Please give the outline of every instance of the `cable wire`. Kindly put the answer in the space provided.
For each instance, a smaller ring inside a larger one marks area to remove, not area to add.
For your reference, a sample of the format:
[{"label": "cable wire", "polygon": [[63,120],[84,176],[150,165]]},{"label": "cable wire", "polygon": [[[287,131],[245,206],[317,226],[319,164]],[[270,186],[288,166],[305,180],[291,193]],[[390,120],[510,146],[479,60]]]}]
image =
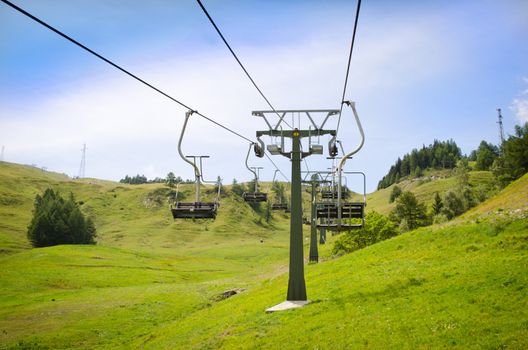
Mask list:
[{"label": "cable wire", "polygon": [[345,101],[345,95],[347,87],[349,73],[351,61],[354,45],[357,27],[359,17],[361,2],[361,0],[358,0],[357,5],[355,20],[353,30],[353,32],[348,60],[347,68],[346,72],[345,79],[342,96],[341,100],[340,109],[336,131],[336,136],[338,132],[340,124],[342,109],[343,111],[343,105]]},{"label": "cable wire", "polygon": [[64,38],[95,56],[131,77],[180,105],[181,106],[192,111],[210,122],[251,143],[254,141],[229,128],[202,114],[156,87],[135,75],[108,59],[94,51],[67,35],[19,7],[7,0],[0,0],[14,9],[35,21]]},{"label": "cable wire", "polygon": [[[254,80],[244,66],[231,47],[210,15],[200,0],[197,0],[197,2],[206,16],[217,32],[226,46],[227,47],[246,75],[262,97],[277,116],[280,118],[279,113],[275,109],[270,102],[257,85]],[[291,125],[289,125],[287,121],[283,120],[284,123],[289,127],[293,129]]]},{"label": "cable wire", "polygon": [[[119,70],[157,92],[183,107],[192,111],[206,120],[247,141],[254,144],[254,141],[227,127],[206,116],[166,93],[149,83],[135,75],[108,59],[94,51],[67,35],[26,11],[7,0],[0,0],[9,6],[33,20],[40,24],[88,52]],[[288,180],[284,174],[277,166],[270,157],[266,153],[266,156],[280,173]]]},{"label": "cable wire", "polygon": [[287,182],[291,182],[290,181],[286,176],[277,166],[272,159],[267,153],[266,151],[265,154],[265,155],[267,158],[275,167],[286,180]]}]

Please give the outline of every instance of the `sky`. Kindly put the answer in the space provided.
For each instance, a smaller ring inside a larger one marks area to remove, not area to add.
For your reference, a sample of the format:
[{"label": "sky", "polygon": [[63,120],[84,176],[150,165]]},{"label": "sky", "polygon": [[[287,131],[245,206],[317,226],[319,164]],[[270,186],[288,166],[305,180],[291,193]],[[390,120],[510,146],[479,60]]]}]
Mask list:
[{"label": "sky", "polygon": [[[435,141],[453,139],[467,155],[483,140],[498,144],[497,107],[502,109],[506,134],[513,134],[514,126],[528,121],[528,0],[397,1],[363,0],[345,100],[354,101],[365,132],[365,145],[346,165],[346,171],[365,171],[369,193],[399,156]],[[177,146],[186,110],[23,15],[0,2],[0,147],[4,146],[3,161],[34,165],[72,176],[79,175],[82,144],[86,143],[86,176],[117,181],[127,175],[143,174],[149,178],[164,177],[170,170],[186,179],[194,176],[191,167],[179,157]],[[256,130],[266,130],[266,124],[250,112],[270,109],[237,64],[195,1],[185,0],[124,1],[120,0],[12,0],[12,2],[198,111],[254,141]],[[356,7],[355,1],[267,1],[203,0],[202,2],[264,94],[276,109],[339,109]],[[193,114],[182,144],[184,154],[210,155],[204,162],[204,178],[212,180],[220,176],[225,183],[250,180],[252,176],[245,166],[248,142]],[[350,109],[344,108],[338,135],[346,151],[355,148],[360,138]],[[325,154],[308,156],[302,170],[326,170],[333,165],[326,157],[327,136],[315,141],[325,146]],[[268,159],[249,155],[249,166],[262,166],[261,181],[271,181],[275,169]],[[289,179],[292,165],[286,157],[270,156]],[[353,190],[362,184],[353,178],[348,180]],[[333,117],[327,125],[335,129],[338,120]],[[306,120],[301,120],[301,127],[307,128]],[[264,137],[266,144],[274,141]]]}]

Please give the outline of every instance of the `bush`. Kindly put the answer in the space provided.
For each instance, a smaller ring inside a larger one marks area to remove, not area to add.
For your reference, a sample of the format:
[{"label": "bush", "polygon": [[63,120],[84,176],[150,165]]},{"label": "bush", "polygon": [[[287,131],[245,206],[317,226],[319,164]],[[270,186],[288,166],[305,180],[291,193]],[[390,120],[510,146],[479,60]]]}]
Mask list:
[{"label": "bush", "polygon": [[394,186],[391,192],[389,200],[389,203],[393,203],[402,193],[402,191],[400,187],[396,185],[397,186]]},{"label": "bush", "polygon": [[505,186],[512,181],[520,177],[524,174],[528,172],[528,122],[523,125],[515,125],[515,134],[508,137],[501,146],[501,153],[500,157],[496,158],[492,166],[492,170],[502,187]]},{"label": "bush", "polygon": [[458,196],[453,192],[449,191],[446,195],[444,199],[444,205],[443,212],[449,220],[465,212],[465,208],[463,199]]},{"label": "bush", "polygon": [[363,229],[350,231],[341,236],[334,244],[332,251],[334,255],[351,252],[360,249],[378,242],[398,235],[398,231],[395,224],[385,216],[374,211],[367,214],[365,218],[365,224]]},{"label": "bush", "polygon": [[243,184],[239,184],[236,179],[233,179],[231,191],[236,195],[242,197],[243,193],[246,191],[244,186]]},{"label": "bush", "polygon": [[28,227],[28,238],[34,247],[40,247],[51,246],[61,244],[95,244],[94,239],[96,235],[95,226],[90,218],[85,219],[80,210],[79,206],[75,201],[73,194],[66,200],[60,196],[60,194],[51,189],[47,189],[42,196],[37,195],[35,199],[35,204],[32,221]]},{"label": "bush", "polygon": [[407,191],[404,192],[398,197],[396,206],[394,210],[392,211],[391,216],[395,222],[401,224],[403,220],[405,225],[400,227],[405,227],[405,230],[412,230],[418,227],[428,225],[428,219],[425,206],[423,203],[419,203],[415,196],[412,192]]}]

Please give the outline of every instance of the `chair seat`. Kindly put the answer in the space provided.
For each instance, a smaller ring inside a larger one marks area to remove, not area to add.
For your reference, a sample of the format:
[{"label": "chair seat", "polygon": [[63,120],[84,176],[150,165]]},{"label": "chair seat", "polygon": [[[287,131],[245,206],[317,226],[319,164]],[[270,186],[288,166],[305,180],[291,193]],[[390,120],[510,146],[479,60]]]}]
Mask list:
[{"label": "chair seat", "polygon": [[341,212],[341,219],[363,218],[364,214],[365,202],[343,202],[339,208],[337,203],[328,203],[322,202],[320,203],[316,203],[316,216],[319,218],[324,218],[333,219],[338,218],[339,209]]},{"label": "chair seat", "polygon": [[243,196],[244,201],[249,202],[266,202],[267,200],[267,193],[257,192],[245,192],[244,191]]},{"label": "chair seat", "polygon": [[189,218],[192,219],[197,218],[212,219],[216,219],[217,209],[218,205],[216,203],[206,202],[199,202],[185,203],[179,202],[175,204],[175,206],[171,207],[171,212],[174,219],[185,219]]}]

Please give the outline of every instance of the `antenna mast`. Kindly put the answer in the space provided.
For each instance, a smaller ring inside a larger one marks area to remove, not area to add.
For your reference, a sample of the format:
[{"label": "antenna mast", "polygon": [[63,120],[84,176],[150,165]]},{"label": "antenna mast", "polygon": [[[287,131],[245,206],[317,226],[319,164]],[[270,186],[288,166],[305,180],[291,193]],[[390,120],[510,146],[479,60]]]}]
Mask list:
[{"label": "antenna mast", "polygon": [[501,109],[499,108],[497,109],[498,113],[498,121],[497,123],[499,124],[500,142],[500,144],[501,148],[505,140],[503,125],[503,121],[502,120],[503,118],[501,114]]},{"label": "antenna mast", "polygon": [[80,178],[84,178],[85,176],[86,157],[86,143],[83,144],[82,152],[82,156],[79,170],[79,174],[78,177]]}]

